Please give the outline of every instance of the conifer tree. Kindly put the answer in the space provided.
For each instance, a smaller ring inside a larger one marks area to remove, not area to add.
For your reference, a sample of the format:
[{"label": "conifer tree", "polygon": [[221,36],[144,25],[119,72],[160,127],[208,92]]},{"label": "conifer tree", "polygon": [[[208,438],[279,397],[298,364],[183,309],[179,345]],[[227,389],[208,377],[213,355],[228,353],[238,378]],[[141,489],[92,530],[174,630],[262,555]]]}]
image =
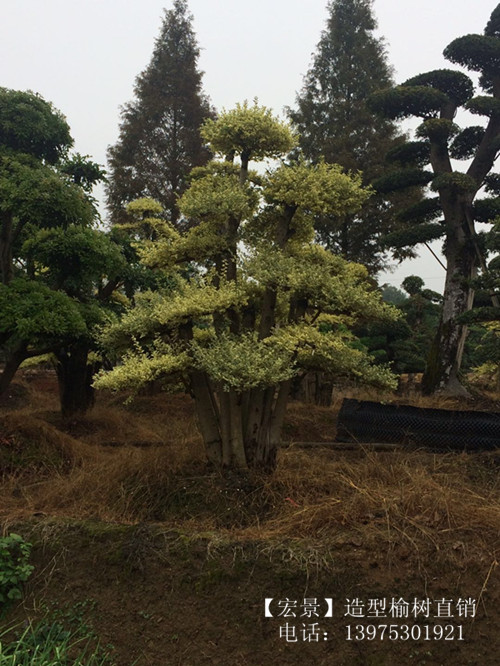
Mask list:
[{"label": "conifer tree", "polygon": [[186,177],[192,168],[204,164],[210,157],[201,139],[199,129],[204,120],[214,115],[207,98],[202,92],[202,75],[197,66],[199,51],[186,0],[175,0],[172,9],[166,11],[161,29],[148,67],[137,77],[134,91],[135,99],[123,106],[118,142],[108,149],[109,175],[107,202],[112,221],[122,221],[126,204],[138,198],[150,197],[161,203],[168,219],[175,224],[179,217],[176,200],[186,187]]},{"label": "conifer tree", "polygon": [[[380,192],[401,190],[409,186],[430,184],[429,196],[417,205],[400,211],[399,218],[406,223],[406,229],[389,236],[387,240],[394,247],[405,248],[443,237],[447,269],[442,313],[438,330],[431,350],[423,380],[423,390],[428,393],[441,389],[451,393],[463,393],[460,371],[467,329],[464,317],[473,304],[473,281],[479,268],[487,273],[483,240],[476,230],[476,222],[491,222],[500,212],[500,177],[491,173],[500,147],[500,5],[496,6],[482,35],[468,35],[455,39],[444,50],[445,57],[452,62],[480,74],[480,84],[484,94],[476,95],[472,80],[462,72],[446,69],[436,70],[415,76],[390,90],[375,93],[370,101],[371,107],[391,119],[415,117],[422,121],[416,132],[417,140],[407,142],[389,155],[393,165],[392,170],[374,184]],[[484,123],[461,127],[457,124],[456,113],[461,107],[476,115],[486,117]],[[453,160],[468,160],[466,171],[456,169]],[[477,198],[483,187],[489,197]],[[498,297],[493,297],[494,305],[498,307]]]},{"label": "conifer tree", "polygon": [[[317,50],[301,91],[297,98],[297,109],[289,112],[290,117],[300,133],[300,147],[307,158],[317,162],[321,157],[330,163],[340,164],[346,171],[362,171],[365,184],[381,174],[384,155],[397,140],[397,130],[393,121],[382,119],[366,106],[366,99],[371,93],[392,85],[391,70],[386,57],[383,40],[373,35],[377,25],[372,10],[372,0],[334,0],[329,3],[327,24],[318,45]],[[375,272],[384,264],[384,251],[380,245],[379,239],[384,229],[391,225],[393,219],[382,199],[372,197],[359,214],[338,218],[323,215],[317,224],[319,239],[330,249],[350,260],[360,261]]]}]

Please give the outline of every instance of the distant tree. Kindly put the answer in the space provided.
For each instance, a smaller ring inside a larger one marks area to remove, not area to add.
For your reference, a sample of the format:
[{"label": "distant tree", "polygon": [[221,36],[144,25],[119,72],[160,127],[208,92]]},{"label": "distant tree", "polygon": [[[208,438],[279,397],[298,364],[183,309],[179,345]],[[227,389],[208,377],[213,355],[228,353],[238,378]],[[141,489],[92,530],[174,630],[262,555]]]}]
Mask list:
[{"label": "distant tree", "polygon": [[202,75],[197,66],[199,52],[186,0],[174,0],[173,8],[165,13],[160,35],[156,42],[151,61],[146,69],[137,77],[134,90],[135,99],[123,106],[118,142],[108,149],[109,175],[107,190],[107,205],[113,222],[123,222],[125,205],[138,198],[148,197],[157,200],[162,206],[168,219],[176,225],[179,218],[177,198],[187,187],[187,176],[192,168],[206,163],[210,156],[200,135],[199,128],[205,119],[213,116],[213,111],[201,88]]},{"label": "distant tree", "polygon": [[[480,73],[480,84],[485,94],[474,97],[474,85],[470,78],[461,72],[446,69],[433,71],[418,75],[389,91],[375,93],[370,102],[372,107],[391,119],[399,119],[415,116],[423,121],[416,131],[417,140],[407,142],[389,155],[394,164],[392,171],[374,183],[379,192],[401,190],[408,186],[430,184],[431,195],[417,205],[401,211],[398,217],[407,224],[404,229],[389,236],[386,242],[402,250],[443,237],[447,269],[442,313],[438,331],[432,346],[423,380],[423,390],[428,393],[438,390],[463,394],[464,389],[460,381],[460,370],[467,329],[462,316],[471,308],[473,300],[472,281],[478,270],[487,271],[482,237],[476,230],[475,223],[492,221],[500,209],[500,178],[490,172],[496,160],[500,143],[500,4],[493,12],[483,35],[468,35],[452,41],[443,52],[448,60]],[[484,125],[470,125],[462,129],[455,123],[455,114],[460,107],[488,119]],[[456,171],[452,160],[469,160],[469,166],[465,172]],[[483,187],[491,196],[481,199],[476,198]]]},{"label": "distant tree", "polygon": [[436,331],[439,319],[441,295],[428,289],[424,289],[424,281],[418,276],[407,276],[401,285],[407,293],[393,287],[389,288],[381,288],[384,299],[396,297],[396,304],[402,315],[398,320],[391,322],[375,322],[355,329],[356,334],[362,343],[378,363],[391,363],[391,369],[398,374],[407,373],[423,372],[425,368],[425,360],[428,350]]},{"label": "distant tree", "polygon": [[[157,379],[183,382],[195,399],[199,424],[210,462],[223,467],[273,470],[292,379],[303,369],[320,368],[384,386],[393,384],[387,368],[373,368],[367,355],[353,348],[349,326],[358,319],[392,318],[392,309],[385,305],[368,280],[366,269],[338,258],[313,242],[315,212],[355,210],[367,196],[358,177],[345,175],[339,167],[323,163],[313,166],[302,161],[281,165],[261,176],[249,169],[249,162],[283,156],[294,144],[290,128],[272,116],[268,109],[244,104],[205,124],[202,135],[221,159],[194,170],[192,184],[180,199],[181,212],[199,223],[184,235],[165,222],[156,241],[145,244],[142,254],[145,263],[177,270],[178,288],[174,294],[158,291],[143,294],[121,320],[104,334],[107,344],[124,351],[122,362],[98,380],[98,387],[135,389]],[[182,276],[186,265],[193,261],[204,268],[191,278]],[[239,163],[222,159],[226,156],[239,157]]]},{"label": "distant tree", "polygon": [[[367,107],[366,101],[370,94],[393,84],[390,66],[387,61],[383,40],[373,35],[377,25],[373,13],[371,0],[334,0],[329,3],[327,25],[322,35],[302,89],[297,98],[297,109],[289,111],[289,116],[298,130],[300,146],[305,156],[315,162],[323,158],[329,163],[338,163],[347,171],[362,171],[363,183],[368,184],[384,170],[384,157],[387,151],[401,140],[395,122],[383,119]],[[319,216],[316,226],[319,240],[327,247],[347,259],[363,263],[374,273],[387,262],[386,249],[379,244],[381,235],[393,226],[394,218],[383,197],[372,197],[359,212],[339,217],[332,215]]]},{"label": "distant tree", "polygon": [[406,301],[407,297],[403,291],[392,285],[384,284],[380,287],[381,291],[383,300],[388,303],[395,305],[399,305]]}]

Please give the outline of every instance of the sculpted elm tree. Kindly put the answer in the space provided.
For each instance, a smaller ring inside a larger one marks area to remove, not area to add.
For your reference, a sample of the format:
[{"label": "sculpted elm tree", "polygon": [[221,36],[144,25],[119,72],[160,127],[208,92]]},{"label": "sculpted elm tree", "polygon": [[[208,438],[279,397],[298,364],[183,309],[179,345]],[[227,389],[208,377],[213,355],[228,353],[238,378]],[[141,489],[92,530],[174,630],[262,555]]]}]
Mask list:
[{"label": "sculpted elm tree", "polygon": [[106,331],[104,339],[108,345],[126,350],[121,363],[98,380],[98,387],[135,389],[158,377],[169,377],[174,383],[183,382],[195,399],[200,428],[210,462],[224,467],[273,469],[292,378],[303,370],[322,369],[382,386],[392,385],[392,376],[387,368],[372,366],[368,357],[353,346],[349,326],[360,321],[394,316],[368,282],[366,268],[339,258],[313,242],[315,216],[322,212],[346,213],[357,210],[371,193],[360,186],[360,176],[348,176],[337,165],[282,162],[261,176],[250,169],[250,162],[284,156],[296,141],[289,127],[277,119],[265,108],[244,104],[207,122],[201,132],[213,152],[221,157],[193,172],[191,185],[178,202],[183,215],[197,223],[187,234],[179,234],[171,224],[156,220],[157,241],[142,243],[142,260],[176,277],[178,288],[167,296],[159,292],[144,293],[122,319]]}]

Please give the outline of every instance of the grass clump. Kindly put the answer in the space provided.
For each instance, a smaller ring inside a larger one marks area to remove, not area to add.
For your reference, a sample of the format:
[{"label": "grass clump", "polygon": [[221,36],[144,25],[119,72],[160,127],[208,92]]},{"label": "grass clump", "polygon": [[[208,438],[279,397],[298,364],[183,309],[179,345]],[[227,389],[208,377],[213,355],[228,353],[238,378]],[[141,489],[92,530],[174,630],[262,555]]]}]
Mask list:
[{"label": "grass clump", "polygon": [[0,633],[0,666],[105,666],[110,666],[114,663],[109,655],[104,652],[91,636],[82,633],[77,629],[68,629],[59,622],[45,619],[35,623],[30,622],[19,631],[12,627]]}]

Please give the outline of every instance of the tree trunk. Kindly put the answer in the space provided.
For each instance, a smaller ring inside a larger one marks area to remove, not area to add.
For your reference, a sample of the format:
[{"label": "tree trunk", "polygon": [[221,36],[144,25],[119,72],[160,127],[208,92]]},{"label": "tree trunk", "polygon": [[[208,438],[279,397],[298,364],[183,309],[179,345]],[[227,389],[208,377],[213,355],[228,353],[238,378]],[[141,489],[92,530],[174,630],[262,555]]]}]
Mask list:
[{"label": "tree trunk", "polygon": [[315,374],[315,397],[314,401],[317,406],[331,407],[332,403],[332,399],[334,384],[331,374],[321,371],[317,371]]},{"label": "tree trunk", "polygon": [[88,364],[89,347],[85,344],[75,344],[66,349],[58,350],[56,354],[58,363],[56,369],[59,385],[61,412],[64,417],[69,417],[79,414],[84,414],[93,407],[95,399],[94,390],[92,386],[93,376],[96,370],[95,364]]},{"label": "tree trunk", "polygon": [[199,427],[205,444],[208,461],[218,467],[222,464],[222,442],[220,428],[220,411],[215,403],[215,399],[207,378],[204,373],[197,371],[190,374],[190,382],[191,392],[194,398],[197,412]]},{"label": "tree trunk", "polygon": [[458,212],[455,207],[453,224],[448,223],[448,230],[445,251],[447,262],[447,270],[442,311],[437,333],[431,348],[422,382],[422,390],[425,395],[438,391],[455,395],[464,395],[468,393],[460,381],[459,376],[467,330],[466,326],[459,323],[458,317],[472,308],[473,291],[467,282],[475,276],[477,259],[466,218],[461,207]]},{"label": "tree trunk", "polygon": [[6,352],[6,360],[3,372],[0,376],[0,395],[3,395],[8,389],[20,365],[28,356],[26,352],[26,344],[21,344],[10,352]]},{"label": "tree trunk", "polygon": [[292,381],[283,382],[279,387],[271,387],[244,392],[234,390],[224,391],[220,385],[214,389],[203,372],[191,373],[191,392],[195,400],[200,429],[205,445],[208,460],[222,471],[247,470],[251,469],[272,472],[276,465],[276,456],[281,437],[282,427]]}]

